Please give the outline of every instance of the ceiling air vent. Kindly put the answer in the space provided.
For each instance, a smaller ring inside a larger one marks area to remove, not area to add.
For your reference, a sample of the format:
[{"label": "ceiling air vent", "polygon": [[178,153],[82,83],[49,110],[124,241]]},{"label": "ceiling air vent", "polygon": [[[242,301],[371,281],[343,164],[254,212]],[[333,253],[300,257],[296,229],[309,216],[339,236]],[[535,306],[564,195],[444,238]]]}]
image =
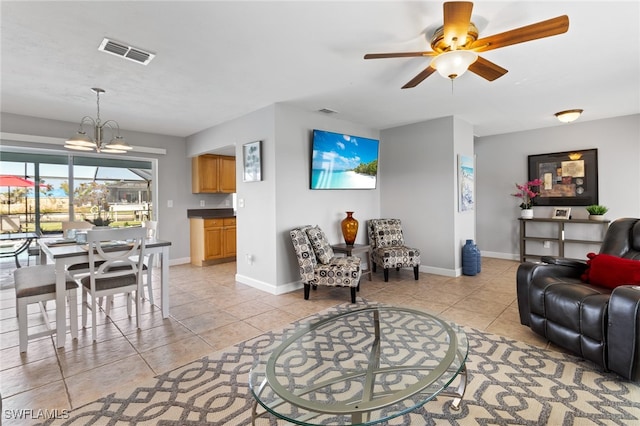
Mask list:
[{"label": "ceiling air vent", "polygon": [[144,50],[130,46],[125,43],[118,42],[107,38],[105,38],[99,46],[98,50],[122,57],[124,58],[140,64],[146,65],[155,57],[154,53],[144,51]]}]

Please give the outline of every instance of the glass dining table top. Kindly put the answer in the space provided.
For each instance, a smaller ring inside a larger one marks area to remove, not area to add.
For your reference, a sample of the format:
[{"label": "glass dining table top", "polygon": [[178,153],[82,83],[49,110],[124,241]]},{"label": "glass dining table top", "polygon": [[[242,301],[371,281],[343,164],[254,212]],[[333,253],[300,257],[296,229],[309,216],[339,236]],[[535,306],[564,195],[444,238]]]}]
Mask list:
[{"label": "glass dining table top", "polygon": [[[416,409],[438,395],[448,395],[456,398],[452,408],[457,409],[466,387],[466,374],[465,363],[468,351],[468,343],[464,331],[456,325],[425,312],[407,308],[379,305],[332,314],[285,332],[282,338],[260,356],[250,373],[249,384],[255,400],[252,416],[253,420],[268,413],[296,424],[307,425],[334,424],[373,424],[385,421]],[[450,385],[459,375],[461,382],[457,392],[450,392]]]}]

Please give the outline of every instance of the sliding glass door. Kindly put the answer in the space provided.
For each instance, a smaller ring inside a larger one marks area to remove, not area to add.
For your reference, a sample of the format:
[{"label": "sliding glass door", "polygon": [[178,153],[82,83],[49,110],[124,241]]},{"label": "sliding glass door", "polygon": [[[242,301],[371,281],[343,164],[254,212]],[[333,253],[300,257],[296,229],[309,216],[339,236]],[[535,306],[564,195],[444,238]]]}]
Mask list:
[{"label": "sliding glass door", "polygon": [[14,186],[0,186],[0,214],[2,218],[2,232],[34,231],[46,234],[61,232],[61,222],[66,221],[89,221],[95,225],[117,227],[138,225],[144,220],[153,218],[152,188],[153,178],[152,162],[148,161],[94,157],[85,157],[74,155],[40,154],[24,152],[2,152],[0,154],[0,166],[3,183],[13,183]]}]

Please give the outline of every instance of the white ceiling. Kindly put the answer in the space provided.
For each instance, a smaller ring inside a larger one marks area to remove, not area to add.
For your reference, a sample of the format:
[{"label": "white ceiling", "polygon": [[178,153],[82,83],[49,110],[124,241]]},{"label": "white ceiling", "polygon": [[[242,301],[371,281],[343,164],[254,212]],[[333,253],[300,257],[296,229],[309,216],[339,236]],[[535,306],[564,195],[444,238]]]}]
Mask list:
[{"label": "white ceiling", "polygon": [[[452,115],[472,123],[478,136],[560,125],[552,114],[563,109],[584,108],[583,121],[640,113],[640,1],[582,1],[475,1],[472,18],[483,37],[565,14],[569,15],[570,29],[566,34],[485,52],[482,56],[510,70],[506,75],[491,83],[469,72],[452,83],[435,73],[413,90],[400,88],[429,64],[427,58],[363,60],[364,53],[429,50],[427,38],[442,22],[442,1],[218,1],[40,2],[1,1],[1,107],[3,112],[75,122],[85,115],[95,116],[95,96],[90,87],[102,87],[107,93],[101,97],[101,119],[114,119],[125,129],[184,137],[279,101],[310,111],[326,108],[338,111],[336,117],[380,129]],[[105,36],[158,54],[147,67],[96,50]]]}]

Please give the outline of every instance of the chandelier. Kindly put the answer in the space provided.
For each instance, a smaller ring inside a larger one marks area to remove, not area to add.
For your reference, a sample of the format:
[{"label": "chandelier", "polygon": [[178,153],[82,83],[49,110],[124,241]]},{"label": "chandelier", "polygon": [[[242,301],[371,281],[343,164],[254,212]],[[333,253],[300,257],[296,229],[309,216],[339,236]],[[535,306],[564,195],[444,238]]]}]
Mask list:
[{"label": "chandelier", "polygon": [[[132,149],[120,134],[119,124],[113,120],[108,120],[103,123],[100,118],[100,94],[106,91],[98,87],[90,89],[95,92],[97,97],[97,119],[85,115],[82,119],[77,134],[65,142],[65,148],[82,151],[93,151],[105,153],[125,153]],[[84,125],[89,123],[93,126],[94,132],[94,140],[84,131]],[[111,131],[111,140],[106,144],[103,139],[105,127]]]}]

